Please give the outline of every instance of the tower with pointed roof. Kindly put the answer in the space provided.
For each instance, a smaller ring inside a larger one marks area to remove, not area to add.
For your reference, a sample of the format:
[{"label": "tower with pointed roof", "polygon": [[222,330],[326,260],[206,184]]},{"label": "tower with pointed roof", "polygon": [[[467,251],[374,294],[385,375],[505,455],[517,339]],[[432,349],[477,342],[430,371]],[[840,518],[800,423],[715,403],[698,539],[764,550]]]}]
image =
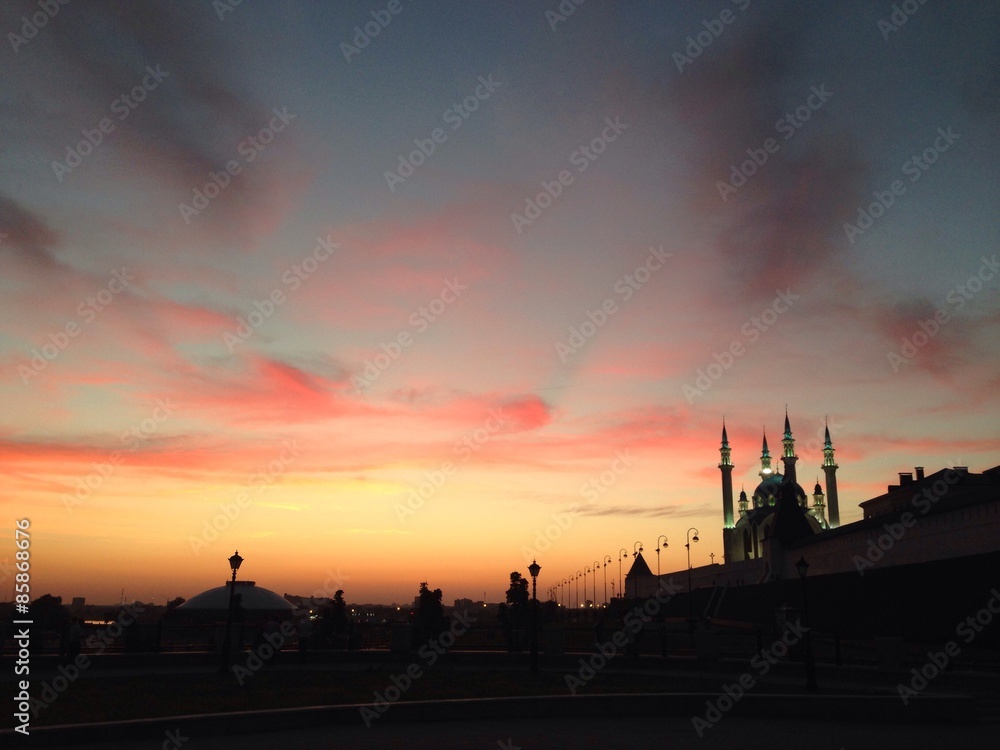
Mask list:
[{"label": "tower with pointed roof", "polygon": [[730,546],[730,539],[734,525],[732,474],[734,467],[731,461],[731,450],[729,445],[725,422],[723,418],[722,441],[720,449],[720,461],[719,468],[721,472],[722,480],[723,510],[724,517],[723,546],[727,557]]},{"label": "tower with pointed roof", "polygon": [[824,457],[822,468],[826,476],[827,504],[830,528],[839,528],[839,507],[836,477],[837,465],[834,456],[834,448],[832,444],[828,423],[825,427],[825,439],[823,451]]},{"label": "tower with pointed roof", "polygon": [[795,464],[797,457],[795,454],[794,443],[788,415],[786,407],[784,426],[784,432],[782,442],[783,445],[782,462],[784,466],[784,473],[785,477],[791,477],[790,481],[795,482]]},{"label": "tower with pointed roof", "polygon": [[[811,507],[807,493],[797,482],[797,456],[788,411],[786,407],[780,458],[783,464],[780,472],[773,468],[765,430],[762,436],[760,481],[749,499],[746,491],[740,493],[738,518],[732,517],[732,463],[727,431],[723,423],[720,469],[722,478],[724,520],[723,539],[727,563],[745,560],[766,559],[769,567],[779,560],[784,547],[833,526],[826,516],[835,512],[835,497],[827,504],[822,489],[817,482]],[[832,458],[832,447],[827,441],[831,452],[824,454]]]},{"label": "tower with pointed roof", "polygon": [[763,433],[761,460],[761,470],[759,473],[762,479],[765,480],[769,478],[773,473],[771,466],[771,458],[766,437],[766,428]]}]

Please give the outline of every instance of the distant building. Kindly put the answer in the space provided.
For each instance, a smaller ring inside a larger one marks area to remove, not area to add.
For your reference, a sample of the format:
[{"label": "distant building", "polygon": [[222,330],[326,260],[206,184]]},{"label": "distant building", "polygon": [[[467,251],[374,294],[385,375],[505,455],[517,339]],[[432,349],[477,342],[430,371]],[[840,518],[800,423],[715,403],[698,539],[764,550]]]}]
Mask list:
[{"label": "distant building", "polygon": [[[811,500],[796,480],[797,459],[789,420],[786,412],[782,445],[783,474],[774,472],[765,435],[762,443],[760,482],[749,499],[742,490],[735,510],[733,504],[731,448],[723,424],[720,468],[722,485],[724,563],[693,568],[690,572],[691,587],[748,585],[796,577],[795,563],[801,558],[808,562],[810,576],[916,564],[1000,551],[1000,465],[976,474],[964,466],[948,467],[926,476],[923,467],[899,474],[899,483],[888,485],[886,493],[860,503],[865,517],[851,524],[840,525],[834,450],[828,427],[825,431],[822,468],[826,478],[826,494],[817,481]],[[626,596],[649,596],[657,589],[658,581],[639,553],[625,580]],[[689,573],[685,569],[660,576],[686,584]]]},{"label": "distant building", "polygon": [[75,616],[79,616],[81,615],[86,604],[85,597],[73,597],[70,609],[71,613]]},{"label": "distant building", "polygon": [[[237,617],[255,621],[264,618],[273,616],[282,619],[291,618],[295,606],[275,592],[259,586],[253,581],[240,580],[235,582],[234,596],[237,604]],[[228,611],[231,588],[234,582],[228,580],[225,585],[206,590],[190,598],[170,612],[173,620],[225,620]]]}]

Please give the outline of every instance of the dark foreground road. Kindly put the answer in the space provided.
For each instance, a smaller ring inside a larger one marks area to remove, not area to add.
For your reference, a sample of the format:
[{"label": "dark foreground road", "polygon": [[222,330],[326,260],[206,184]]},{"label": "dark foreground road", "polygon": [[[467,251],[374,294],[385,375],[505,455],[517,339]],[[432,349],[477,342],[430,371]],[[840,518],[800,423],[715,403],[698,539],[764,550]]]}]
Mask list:
[{"label": "dark foreground road", "polygon": [[336,726],[227,737],[184,737],[182,726],[177,728],[179,735],[144,741],[105,742],[72,746],[77,750],[149,750],[157,748],[192,750],[264,750],[320,750],[328,748],[412,748],[421,750],[529,750],[580,748],[623,750],[738,748],[742,750],[779,750],[783,749],[834,750],[885,749],[903,746],[909,750],[995,746],[1000,724],[953,725],[879,724],[864,722],[813,722],[733,717],[724,717],[700,738],[688,718],[671,717],[634,719],[595,717],[580,719],[525,719],[519,718],[466,721],[373,724],[371,728],[360,726]]}]

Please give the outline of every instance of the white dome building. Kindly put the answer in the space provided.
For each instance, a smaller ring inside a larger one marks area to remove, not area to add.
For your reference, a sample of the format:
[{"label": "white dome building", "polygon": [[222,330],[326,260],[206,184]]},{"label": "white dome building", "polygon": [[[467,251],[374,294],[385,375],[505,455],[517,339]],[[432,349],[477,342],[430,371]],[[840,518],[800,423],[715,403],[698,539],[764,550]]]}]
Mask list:
[{"label": "white dome building", "polygon": [[254,581],[239,580],[234,582],[228,580],[224,586],[212,588],[197,594],[177,607],[173,612],[177,618],[204,620],[225,620],[229,605],[230,589],[235,584],[234,596],[238,605],[236,609],[241,613],[244,620],[253,621],[262,618],[275,616],[281,619],[291,618],[295,607],[283,597],[275,592],[257,585]]}]

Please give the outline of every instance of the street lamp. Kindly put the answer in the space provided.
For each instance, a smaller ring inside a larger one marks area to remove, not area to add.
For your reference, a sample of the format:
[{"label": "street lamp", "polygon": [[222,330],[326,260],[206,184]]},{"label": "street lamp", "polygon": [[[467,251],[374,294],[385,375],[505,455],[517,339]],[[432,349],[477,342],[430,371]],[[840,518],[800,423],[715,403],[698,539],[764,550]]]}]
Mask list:
[{"label": "street lamp", "polygon": [[[699,542],[698,530],[692,527],[687,530],[687,541],[686,545],[687,553],[688,575],[689,591],[688,590],[689,608],[689,620],[693,633],[693,620],[694,622],[693,611],[692,582],[690,552],[691,542]],[[691,538],[691,531],[694,531],[694,536]]]},{"label": "street lamp", "polygon": [[224,674],[228,671],[231,646],[231,636],[234,598],[236,575],[243,561],[237,550],[228,560],[232,575],[230,586],[226,626],[224,637],[220,668],[220,674]]},{"label": "street lamp", "polygon": [[803,624],[805,631],[805,640],[804,644],[805,652],[804,656],[806,675],[806,687],[809,692],[817,692],[817,687],[814,656],[811,643],[811,633],[808,610],[806,579],[809,565],[802,556],[795,565],[801,581],[802,588]]},{"label": "street lamp", "polygon": [[663,541],[662,547],[667,549],[668,545],[666,535],[661,534],[657,540],[656,554],[657,552],[657,575],[658,581],[657,583],[659,587],[660,567],[660,549],[659,542],[661,538]]},{"label": "street lamp", "polygon": [[584,611],[583,613],[585,621],[587,617],[586,595],[587,597],[587,573],[591,572],[590,567],[585,565],[584,572],[584,597],[583,606]]},{"label": "street lamp", "polygon": [[612,557],[609,555],[605,555],[602,560],[602,566],[604,570],[604,587],[603,606],[606,610],[608,606],[607,569],[607,565],[612,561]]},{"label": "street lamp", "polygon": [[627,558],[627,551],[624,547],[619,550],[621,556],[619,559],[619,596],[622,597],[624,596],[623,582],[622,577],[622,561]]},{"label": "street lamp", "polygon": [[[597,607],[596,590],[596,575],[600,566],[600,562],[594,560],[593,579],[593,607],[596,611]],[[595,615],[595,622],[596,620],[596,613]]]},{"label": "street lamp", "polygon": [[[636,541],[634,544],[633,558],[637,559],[639,553],[643,552],[643,546],[641,541]],[[637,586],[638,582],[637,576],[633,576],[633,598],[638,598],[637,590]]]},{"label": "street lamp", "polygon": [[[578,570],[575,578],[576,582],[576,609],[579,610],[580,606],[579,586],[580,582],[580,578],[584,575],[582,571]],[[586,588],[585,591],[586,594]]]},{"label": "street lamp", "polygon": [[537,609],[538,605],[536,591],[537,577],[541,568],[534,559],[532,563],[528,568],[529,573],[532,579],[532,607],[531,624],[532,628],[531,643],[531,663],[530,668],[532,673],[537,673],[538,669],[538,644],[537,621]]}]

